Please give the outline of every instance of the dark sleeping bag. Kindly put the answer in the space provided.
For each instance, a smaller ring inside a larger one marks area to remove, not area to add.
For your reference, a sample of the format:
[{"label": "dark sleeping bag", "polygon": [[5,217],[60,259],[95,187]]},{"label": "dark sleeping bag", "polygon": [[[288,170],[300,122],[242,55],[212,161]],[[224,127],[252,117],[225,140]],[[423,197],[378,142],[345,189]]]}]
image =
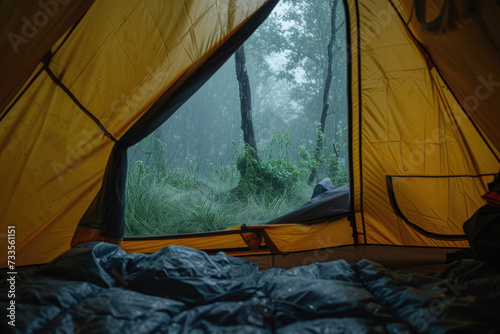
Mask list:
[{"label": "dark sleeping bag", "polygon": [[[352,266],[343,260],[311,264],[287,270],[275,268],[260,272],[257,265],[240,258],[228,257],[223,252],[211,257],[204,252],[180,246],[170,246],[152,254],[128,254],[115,245],[103,243],[91,243],[75,247],[38,271],[18,275],[16,283],[16,316],[15,327],[8,325],[4,317],[1,333],[246,333],[491,333],[500,328],[500,273],[476,260],[455,261],[442,272],[424,276],[405,271],[391,271],[372,261],[363,260]],[[9,302],[5,293],[0,296],[0,307],[5,310]],[[1,284],[5,288],[6,279],[2,277]]]}]

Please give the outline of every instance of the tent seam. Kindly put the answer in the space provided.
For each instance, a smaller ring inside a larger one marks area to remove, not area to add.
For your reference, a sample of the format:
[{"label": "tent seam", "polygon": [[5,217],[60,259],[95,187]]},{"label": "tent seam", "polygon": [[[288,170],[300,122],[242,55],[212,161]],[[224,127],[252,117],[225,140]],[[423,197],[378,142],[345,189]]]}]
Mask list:
[{"label": "tent seam", "polygon": [[81,104],[81,103],[66,86],[62,83],[60,79],[56,77],[54,73],[50,69],[47,63],[46,63],[43,68],[47,73],[54,83],[62,89],[66,94],[87,116],[93,120],[104,133],[104,135],[110,139],[117,145],[117,140],[106,128],[100,121],[100,120]]}]

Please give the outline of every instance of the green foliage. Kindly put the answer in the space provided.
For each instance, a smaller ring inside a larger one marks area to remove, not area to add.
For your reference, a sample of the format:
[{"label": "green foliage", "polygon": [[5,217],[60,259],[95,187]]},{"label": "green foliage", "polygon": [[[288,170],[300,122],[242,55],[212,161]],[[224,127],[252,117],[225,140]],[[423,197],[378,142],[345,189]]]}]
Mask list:
[{"label": "green foliage", "polygon": [[237,189],[238,193],[243,194],[250,193],[258,195],[264,195],[275,197],[281,194],[292,192],[304,176],[305,170],[299,167],[293,162],[277,158],[273,158],[263,161],[259,161],[253,158],[249,147],[245,146],[243,152],[237,161],[237,168],[241,176],[240,182]]},{"label": "green foliage", "polygon": [[300,184],[307,173],[306,168],[300,168],[292,159],[292,144],[290,135],[288,132],[284,134],[278,133],[273,135],[270,145],[262,148],[263,154],[266,160],[260,160],[256,159],[251,147],[245,146],[239,154],[236,161],[236,165],[241,177],[238,187],[234,190],[239,194],[243,194],[251,193],[261,196],[265,195],[274,198],[280,195],[293,192]]}]

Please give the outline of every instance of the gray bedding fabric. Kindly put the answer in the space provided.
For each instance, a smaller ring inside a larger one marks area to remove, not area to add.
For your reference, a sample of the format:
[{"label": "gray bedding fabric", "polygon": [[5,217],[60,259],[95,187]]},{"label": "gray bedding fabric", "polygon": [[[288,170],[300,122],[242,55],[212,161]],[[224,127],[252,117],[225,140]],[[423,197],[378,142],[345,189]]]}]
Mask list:
[{"label": "gray bedding fabric", "polygon": [[[230,257],[222,253],[210,256],[201,251],[179,246],[170,246],[152,254],[128,254],[115,245],[103,243],[90,243],[73,248],[39,271],[17,275],[16,284],[16,319],[14,328],[2,320],[2,333],[238,333],[493,333],[500,329],[500,273],[478,261],[464,260],[454,262],[442,272],[424,276],[405,271],[392,272],[372,261],[363,260],[352,266],[342,260],[307,265],[286,270],[276,268],[259,272],[257,265],[240,258]],[[1,297],[1,308],[6,311],[9,301],[5,292]],[[1,282],[3,288],[8,287],[5,276]]]}]

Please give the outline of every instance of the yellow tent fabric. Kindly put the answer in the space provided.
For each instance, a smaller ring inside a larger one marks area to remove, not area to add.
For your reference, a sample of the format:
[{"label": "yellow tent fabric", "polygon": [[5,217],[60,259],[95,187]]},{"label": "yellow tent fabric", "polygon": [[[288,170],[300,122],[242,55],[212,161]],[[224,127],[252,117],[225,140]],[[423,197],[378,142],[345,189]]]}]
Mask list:
[{"label": "yellow tent fabric", "polygon": [[[348,218],[301,224],[249,226],[247,231],[237,229],[203,235],[123,239],[123,167],[127,147],[167,118],[198,83],[203,81],[251,32],[276,2],[260,0],[205,1],[103,0],[66,8],[69,18],[60,24],[48,23],[43,27],[43,46],[28,57],[2,58],[1,69],[13,67],[12,82],[1,89],[0,132],[0,178],[3,182],[0,194],[0,229],[7,232],[7,226],[16,226],[16,265],[46,263],[68,249],[70,245],[93,240],[103,240],[120,243],[126,251],[151,252],[170,244],[185,245],[207,250],[232,249],[233,254],[281,254],[354,244],[432,247],[468,247],[461,225],[483,203],[481,196],[499,168],[500,138],[494,126],[500,123],[498,83],[500,39],[498,17],[500,5],[489,1],[456,1],[345,0],[349,48],[351,200],[352,210]],[[2,31],[12,30],[25,23],[18,17],[28,9],[11,5],[16,15]],[[7,38],[1,48],[11,47]],[[2,257],[3,268],[8,258]]]},{"label": "yellow tent fabric", "polygon": [[[480,195],[486,192],[485,181],[491,182],[493,174],[499,171],[498,148],[491,149],[478,132],[438,71],[436,65],[425,50],[417,43],[406,25],[410,11],[403,17],[391,1],[375,1],[349,1],[349,9],[351,21],[352,82],[354,193],[357,229],[361,242],[373,244],[422,245],[444,247],[454,245],[466,247],[466,241],[453,241],[448,237],[463,233],[461,224],[483,204]],[[397,204],[406,213],[405,217],[422,230],[442,236],[429,237],[412,227],[396,214],[392,204]],[[394,176],[394,198],[391,204],[386,176]],[[467,61],[476,62],[472,55]],[[454,45],[461,50],[465,45]],[[496,116],[489,119],[494,124]],[[470,66],[471,73],[477,69]],[[444,54],[445,61],[450,54]],[[436,57],[441,60],[441,53]]]}]

